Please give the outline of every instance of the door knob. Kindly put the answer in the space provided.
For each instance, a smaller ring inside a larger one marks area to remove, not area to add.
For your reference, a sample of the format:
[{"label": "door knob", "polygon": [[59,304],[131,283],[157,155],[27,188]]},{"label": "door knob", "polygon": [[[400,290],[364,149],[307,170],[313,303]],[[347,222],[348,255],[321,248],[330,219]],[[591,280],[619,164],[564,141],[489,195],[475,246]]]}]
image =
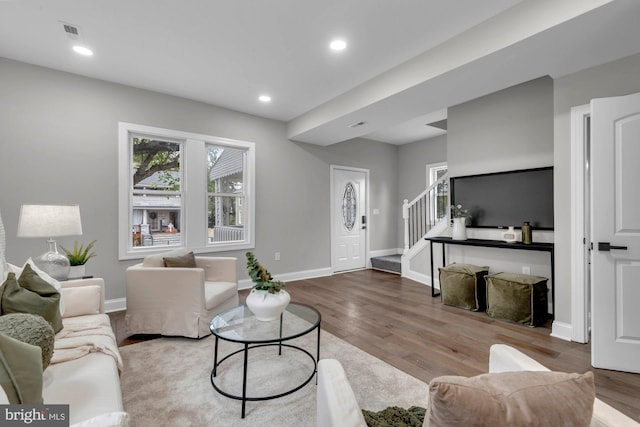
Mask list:
[{"label": "door knob", "polygon": [[613,249],[616,250],[628,250],[627,246],[616,246],[612,245],[608,242],[599,242],[598,245],[598,250],[601,251],[609,251]]}]

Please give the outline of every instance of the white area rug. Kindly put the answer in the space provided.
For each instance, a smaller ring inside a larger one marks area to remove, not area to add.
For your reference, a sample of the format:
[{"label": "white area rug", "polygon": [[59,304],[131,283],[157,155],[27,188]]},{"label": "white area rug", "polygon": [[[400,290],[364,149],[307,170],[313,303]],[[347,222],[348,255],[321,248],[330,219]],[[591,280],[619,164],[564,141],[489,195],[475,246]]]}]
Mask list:
[{"label": "white area rug", "polygon": [[[221,395],[212,388],[210,377],[213,361],[214,338],[210,337],[200,340],[181,338],[161,338],[120,348],[125,367],[121,379],[125,410],[130,413],[133,426],[261,426],[316,426],[316,379],[289,396],[267,401],[247,402],[245,419],[241,419],[241,402]],[[362,408],[376,411],[392,405],[404,407],[426,406],[427,384],[420,381],[336,337],[322,331],[320,358],[334,358],[341,361]],[[249,396],[264,396],[289,385],[303,382],[311,373],[312,363],[307,354],[284,347],[282,356],[277,357],[277,346],[250,350],[248,392]],[[228,360],[219,368],[216,383],[226,391],[241,395],[242,356],[238,355]],[[313,332],[292,342],[315,355],[317,333]],[[220,340],[219,355],[225,355],[240,347],[236,344]]]}]

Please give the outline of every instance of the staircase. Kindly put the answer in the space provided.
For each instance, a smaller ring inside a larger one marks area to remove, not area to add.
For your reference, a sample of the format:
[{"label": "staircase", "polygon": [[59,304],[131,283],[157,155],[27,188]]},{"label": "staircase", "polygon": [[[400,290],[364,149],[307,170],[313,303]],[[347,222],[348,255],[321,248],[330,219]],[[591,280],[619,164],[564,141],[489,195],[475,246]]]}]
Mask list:
[{"label": "staircase", "polygon": [[447,172],[432,185],[412,201],[404,200],[402,209],[404,225],[404,246],[402,255],[390,255],[371,258],[371,264],[373,269],[389,272],[416,279],[415,275],[410,270],[410,260],[424,249],[427,245],[423,238],[442,234],[448,227],[447,215],[449,204],[448,185],[449,177]]},{"label": "staircase", "polygon": [[401,274],[402,257],[399,253],[395,255],[392,255],[376,257],[372,257],[371,260],[372,268],[378,270],[384,271],[397,274]]}]

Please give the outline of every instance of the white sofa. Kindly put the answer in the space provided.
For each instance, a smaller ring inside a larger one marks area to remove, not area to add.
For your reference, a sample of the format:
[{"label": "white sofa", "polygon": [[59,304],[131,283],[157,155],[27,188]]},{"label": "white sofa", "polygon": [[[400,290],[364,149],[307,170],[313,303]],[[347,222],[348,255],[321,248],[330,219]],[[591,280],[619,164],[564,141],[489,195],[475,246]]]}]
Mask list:
[{"label": "white sofa", "polygon": [[[63,305],[61,305],[63,329],[55,335],[54,350],[51,362],[42,374],[42,396],[44,404],[60,404],[69,405],[69,424],[73,427],[125,427],[129,425],[128,413],[124,412],[119,375],[122,363],[109,318],[104,312],[104,281],[100,278],[60,282]],[[0,387],[0,404],[8,404],[8,397]]]},{"label": "white sofa", "polygon": [[200,338],[210,335],[209,323],[215,315],[238,305],[239,299],[237,288],[237,257],[209,257],[195,256],[196,268],[174,267],[164,267],[163,257],[172,254],[176,256],[184,255],[186,251],[178,250],[167,253],[147,256],[142,263],[129,267],[126,272],[126,287],[127,307],[125,319],[127,335],[144,334],[157,334],[169,336],[182,336],[192,338]]},{"label": "white sofa", "polygon": [[[120,355],[105,354],[96,348],[88,348],[87,343],[93,337],[89,335],[82,336],[83,332],[91,335],[98,325],[104,329],[96,341],[98,347],[107,347],[109,352],[117,351],[117,343],[111,329],[109,316],[104,313],[104,280],[99,278],[61,282],[65,309],[62,320],[64,327],[56,336],[56,345],[52,362],[57,358],[64,361],[50,364],[43,373],[43,400],[45,404],[69,404],[70,425],[85,426],[107,426],[128,425],[128,415],[124,412],[117,359]],[[56,348],[63,342],[67,343],[65,350]],[[74,337],[71,331],[78,331],[79,337]],[[84,356],[80,354],[89,351]]]},{"label": "white sofa", "polygon": [[[322,359],[318,365],[317,416],[317,427],[366,427],[365,421],[355,395],[349,384],[347,377],[339,361],[332,359]],[[496,344],[490,348],[489,373],[520,371],[549,371],[546,367],[512,347],[501,344]],[[615,427],[640,426],[637,422],[596,398],[594,402],[591,426],[608,426]],[[423,402],[416,402],[417,405],[423,405],[427,400],[426,395]]]}]

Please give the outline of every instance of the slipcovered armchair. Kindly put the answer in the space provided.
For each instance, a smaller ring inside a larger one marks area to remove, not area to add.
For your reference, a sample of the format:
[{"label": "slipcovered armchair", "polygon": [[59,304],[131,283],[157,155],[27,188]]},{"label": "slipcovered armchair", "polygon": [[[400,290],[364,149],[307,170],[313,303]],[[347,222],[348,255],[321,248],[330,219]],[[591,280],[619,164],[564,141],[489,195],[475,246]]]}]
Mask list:
[{"label": "slipcovered armchair", "polygon": [[[239,304],[237,286],[236,257],[212,257],[196,256],[180,250],[158,255],[152,255],[145,258],[144,262],[127,268],[126,281],[127,308],[125,318],[127,336],[138,334],[154,334],[200,338],[210,334],[209,323],[215,315]],[[195,259],[196,268],[186,267],[165,267],[165,260],[188,255]]]}]

